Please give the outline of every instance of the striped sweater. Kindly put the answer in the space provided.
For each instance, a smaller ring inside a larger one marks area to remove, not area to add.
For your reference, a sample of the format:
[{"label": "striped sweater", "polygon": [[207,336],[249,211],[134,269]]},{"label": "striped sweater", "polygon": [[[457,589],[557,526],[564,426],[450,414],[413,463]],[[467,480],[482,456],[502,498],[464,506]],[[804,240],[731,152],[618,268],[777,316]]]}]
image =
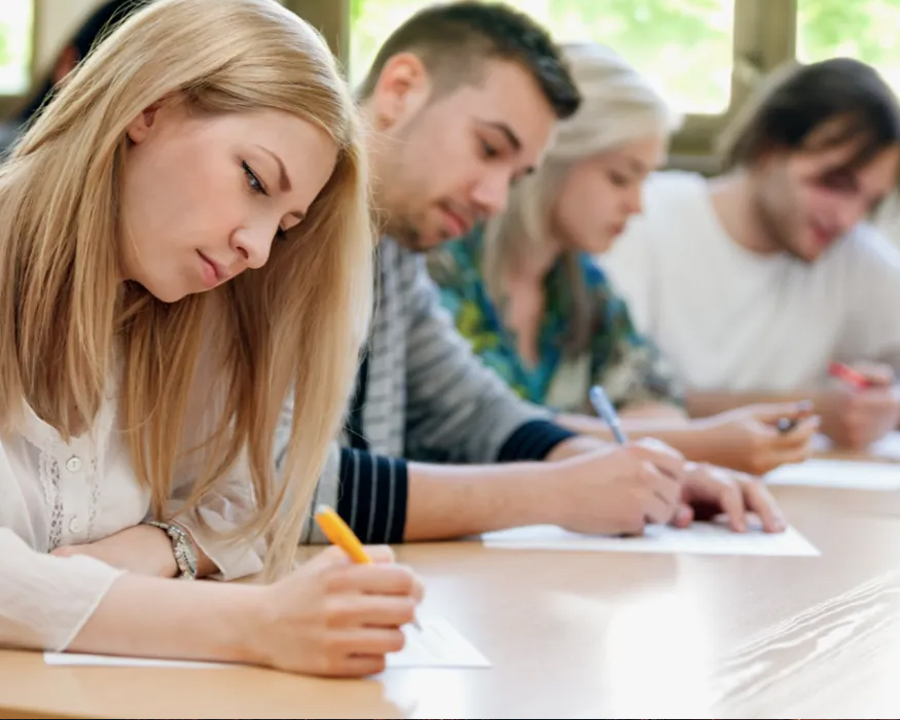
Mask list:
[{"label": "striped sweater", "polygon": [[[342,438],[332,446],[309,512],[319,503],[332,504],[365,543],[394,543],[403,541],[408,483],[406,460],[448,463],[487,463],[542,459],[560,442],[573,434],[550,421],[548,411],[519,400],[499,377],[481,364],[455,329],[426,270],[423,259],[386,238],[380,243],[376,309],[370,340],[358,377],[350,414]],[[293,407],[289,400],[283,411],[276,440],[276,459],[280,466],[285,454]],[[314,522],[307,522],[305,542],[324,542]]]}]

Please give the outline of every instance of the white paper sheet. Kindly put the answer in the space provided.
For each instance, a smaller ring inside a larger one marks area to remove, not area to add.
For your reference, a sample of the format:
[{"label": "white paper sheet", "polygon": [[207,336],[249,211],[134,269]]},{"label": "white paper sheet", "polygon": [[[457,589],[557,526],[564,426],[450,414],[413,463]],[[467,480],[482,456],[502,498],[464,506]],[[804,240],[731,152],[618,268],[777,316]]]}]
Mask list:
[{"label": "white paper sheet", "polygon": [[436,616],[423,615],[418,618],[422,631],[409,624],[403,628],[406,644],[402,652],[387,655],[387,668],[441,667],[468,668],[490,667],[491,663],[446,620]]},{"label": "white paper sheet", "polygon": [[[900,460],[900,432],[891,432],[880,440],[871,445],[866,451],[869,456],[876,459],[892,460],[896,461]],[[828,452],[834,449],[832,441],[826,436],[819,434],[813,437],[812,445],[813,451],[822,453]]]},{"label": "white paper sheet", "polygon": [[171,660],[125,656],[118,656],[75,653],[57,653],[48,651],[43,653],[46,665],[63,666],[88,666],[121,667],[164,668],[193,669],[227,668],[237,666],[221,663],[217,663]]},{"label": "white paper sheet", "polygon": [[820,459],[812,459],[802,463],[781,466],[766,476],[766,483],[773,485],[784,485],[880,491],[891,491],[900,489],[900,464]]},{"label": "white paper sheet", "polygon": [[[445,619],[435,616],[424,615],[418,618],[422,631],[411,625],[404,627],[406,645],[402,651],[387,656],[387,668],[426,668],[445,667],[461,668],[490,667],[489,661],[473,646]],[[45,664],[64,666],[145,667],[187,669],[216,669],[236,667],[230,664],[153,659],[137,657],[44,652]]]},{"label": "white paper sheet", "polygon": [[753,528],[746,533],[736,533],[718,523],[695,523],[687,529],[677,529],[669,526],[649,525],[642,536],[632,537],[589,536],[569,532],[555,526],[541,525],[485,534],[482,540],[487,547],[506,549],[552,550],[689,554],[779,556],[818,556],[820,552],[795,529],[790,527],[782,533],[769,534]]},{"label": "white paper sheet", "polygon": [[869,447],[869,453],[875,457],[896,460],[900,460],[900,432],[892,432]]}]

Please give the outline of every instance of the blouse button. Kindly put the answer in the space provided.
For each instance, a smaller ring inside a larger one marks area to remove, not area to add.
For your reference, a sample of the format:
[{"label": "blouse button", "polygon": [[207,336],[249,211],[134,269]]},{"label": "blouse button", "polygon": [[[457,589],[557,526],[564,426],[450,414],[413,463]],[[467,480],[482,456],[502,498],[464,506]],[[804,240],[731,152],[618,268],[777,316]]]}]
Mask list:
[{"label": "blouse button", "polygon": [[69,532],[74,535],[77,535],[81,530],[81,523],[77,517],[74,517],[69,520],[68,526]]},{"label": "blouse button", "polygon": [[77,456],[73,456],[66,461],[66,466],[69,472],[76,473],[80,470],[82,465],[81,460]]}]

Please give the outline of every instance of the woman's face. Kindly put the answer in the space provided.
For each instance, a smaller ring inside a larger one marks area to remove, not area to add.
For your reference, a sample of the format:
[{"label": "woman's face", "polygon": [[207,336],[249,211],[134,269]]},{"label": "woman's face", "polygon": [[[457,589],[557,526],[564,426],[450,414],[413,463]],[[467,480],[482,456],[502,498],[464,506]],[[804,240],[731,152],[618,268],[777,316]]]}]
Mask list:
[{"label": "woman's face", "polygon": [[551,226],[555,237],[569,249],[595,254],[608,251],[616,237],[622,233],[629,218],[641,211],[641,194],[644,181],[649,173],[664,164],[667,143],[664,137],[655,135],[629,142],[579,161],[570,167],[563,179],[555,203],[552,208]]},{"label": "woman's face", "polygon": [[258,269],[266,263],[273,242],[290,242],[280,235],[298,224],[331,175],[336,161],[337,147],[323,130],[290,114],[276,111],[214,115],[191,114],[179,103],[150,107],[130,124],[122,185],[122,217],[121,264],[124,278],[137,281],[161,301],[174,302],[189,294],[205,292],[248,269]]}]

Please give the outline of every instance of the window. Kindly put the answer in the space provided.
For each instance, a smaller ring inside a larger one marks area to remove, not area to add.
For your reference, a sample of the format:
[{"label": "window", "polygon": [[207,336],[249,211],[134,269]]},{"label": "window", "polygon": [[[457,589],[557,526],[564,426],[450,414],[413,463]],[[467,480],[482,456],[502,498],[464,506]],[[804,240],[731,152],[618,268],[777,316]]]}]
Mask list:
[{"label": "window", "polygon": [[[618,51],[660,89],[678,110],[686,114],[720,114],[728,108],[730,101],[734,15],[734,0],[548,0],[513,0],[512,4],[547,26],[559,41],[591,40],[609,45]],[[378,48],[391,31],[418,9],[433,4],[433,0],[351,0],[350,77],[354,85],[361,81]]]},{"label": "window", "polygon": [[876,67],[896,92],[900,93],[900,53],[897,48],[898,22],[900,18],[900,0],[871,0],[848,2],[844,0],[797,0],[797,58],[804,62],[817,61],[836,56],[852,57]]},{"label": "window", "polygon": [[26,0],[0,0],[0,96],[17,96],[27,91],[31,78],[31,69],[33,26],[33,3]]},{"label": "window", "polygon": [[[506,0],[548,27],[559,41],[593,40],[613,47],[639,69],[687,119],[681,132],[673,140],[672,151],[686,167],[693,167],[692,157],[700,157],[702,167],[712,151],[712,141],[761,77],[794,56],[805,63],[839,55],[852,56],[875,66],[900,94],[900,54],[896,44],[900,0]],[[342,0],[344,12],[349,14],[349,36],[342,47],[349,53],[350,80],[354,85],[360,82],[381,42],[411,14],[436,0]]]}]

